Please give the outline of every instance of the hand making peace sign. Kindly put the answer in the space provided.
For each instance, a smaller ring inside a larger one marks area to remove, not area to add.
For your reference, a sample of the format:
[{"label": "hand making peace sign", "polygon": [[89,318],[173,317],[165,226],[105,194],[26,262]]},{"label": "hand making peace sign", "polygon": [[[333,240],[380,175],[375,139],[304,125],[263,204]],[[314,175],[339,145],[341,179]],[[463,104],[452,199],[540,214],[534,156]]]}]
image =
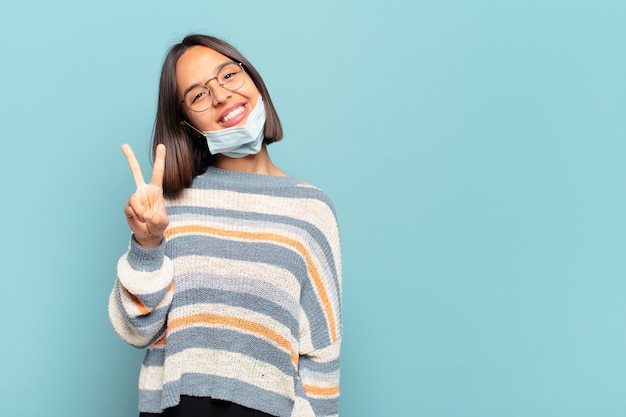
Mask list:
[{"label": "hand making peace sign", "polygon": [[128,223],[134,235],[135,240],[144,248],[150,248],[158,246],[169,223],[164,200],[162,187],[166,150],[163,144],[157,145],[152,175],[150,183],[146,184],[143,177],[140,166],[129,144],[123,144],[122,150],[127,159],[131,171],[137,187],[135,193],[131,195],[124,208]]}]

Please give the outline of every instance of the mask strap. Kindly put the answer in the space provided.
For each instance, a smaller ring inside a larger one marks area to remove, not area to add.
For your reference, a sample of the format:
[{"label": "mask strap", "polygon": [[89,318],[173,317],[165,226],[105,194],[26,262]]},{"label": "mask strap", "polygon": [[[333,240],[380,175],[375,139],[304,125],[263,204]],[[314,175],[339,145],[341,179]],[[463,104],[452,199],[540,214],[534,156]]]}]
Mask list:
[{"label": "mask strap", "polygon": [[183,123],[187,125],[187,126],[191,128],[201,135],[204,136],[204,133],[199,130],[196,128],[191,124],[185,120],[183,120]]}]

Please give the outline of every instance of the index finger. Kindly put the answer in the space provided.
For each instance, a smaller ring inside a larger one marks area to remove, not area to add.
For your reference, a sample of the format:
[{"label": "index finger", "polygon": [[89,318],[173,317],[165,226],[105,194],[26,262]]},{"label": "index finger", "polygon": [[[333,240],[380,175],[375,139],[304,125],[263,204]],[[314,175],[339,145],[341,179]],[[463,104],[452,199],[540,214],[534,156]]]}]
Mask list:
[{"label": "index finger", "polygon": [[165,160],[166,149],[164,144],[157,145],[153,169],[152,176],[150,184],[155,186],[162,187],[163,181],[164,172]]},{"label": "index finger", "polygon": [[129,166],[135,182],[138,188],[146,183],[145,182],[141,170],[141,168],[130,145],[126,144],[122,144],[122,150],[127,159]]}]

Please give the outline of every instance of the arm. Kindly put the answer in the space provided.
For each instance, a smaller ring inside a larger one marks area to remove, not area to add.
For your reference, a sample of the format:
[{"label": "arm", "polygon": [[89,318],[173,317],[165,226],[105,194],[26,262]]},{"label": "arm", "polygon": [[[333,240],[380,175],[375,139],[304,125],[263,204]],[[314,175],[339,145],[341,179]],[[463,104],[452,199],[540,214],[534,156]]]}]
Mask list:
[{"label": "arm", "polygon": [[131,195],[124,209],[129,226],[134,234],[128,252],[119,259],[117,268],[118,278],[109,299],[109,317],[116,332],[127,342],[138,347],[146,346],[158,339],[164,331],[166,316],[172,297],[173,266],[171,260],[164,255],[165,242],[163,234],[169,223],[164,200],[162,186],[164,167],[165,149],[163,145],[157,145],[151,183],[145,184],[139,164],[130,146],[125,144],[122,149],[126,157],[137,187],[135,193]]},{"label": "arm", "polygon": [[301,383],[298,389],[294,416],[337,416],[339,411],[340,348],[341,342],[341,293],[342,279],[339,235],[333,211],[326,216],[328,220],[318,223],[319,231],[313,234],[316,248],[312,250],[309,265],[309,279],[303,288],[301,296],[300,335],[300,352],[298,368]]},{"label": "arm", "polygon": [[160,338],[165,330],[167,314],[172,299],[173,287],[173,268],[171,260],[164,255],[164,242],[155,248],[147,249],[140,246],[133,237],[131,241],[129,250],[118,260],[117,271],[118,277],[109,298],[108,312],[110,320],[114,329],[119,336],[128,343],[136,347],[141,348],[148,346]]},{"label": "arm", "polygon": [[329,345],[300,354],[298,367],[302,390],[296,393],[298,397],[295,408],[301,411],[294,412],[293,416],[305,415],[302,410],[310,408],[314,416],[338,416],[340,391],[340,349],[341,339],[339,338],[329,344]]}]

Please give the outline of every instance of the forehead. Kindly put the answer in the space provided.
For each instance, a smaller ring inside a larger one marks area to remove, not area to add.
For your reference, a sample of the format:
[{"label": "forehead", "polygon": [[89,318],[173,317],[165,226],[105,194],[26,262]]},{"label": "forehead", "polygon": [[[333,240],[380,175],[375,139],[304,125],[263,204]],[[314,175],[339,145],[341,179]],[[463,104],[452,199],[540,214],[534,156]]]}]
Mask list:
[{"label": "forehead", "polygon": [[199,83],[203,83],[209,78],[215,75],[220,65],[226,62],[231,62],[232,60],[220,53],[214,50],[204,46],[192,46],[185,51],[178,60],[176,64],[176,76],[178,91],[182,91],[188,86]]}]

